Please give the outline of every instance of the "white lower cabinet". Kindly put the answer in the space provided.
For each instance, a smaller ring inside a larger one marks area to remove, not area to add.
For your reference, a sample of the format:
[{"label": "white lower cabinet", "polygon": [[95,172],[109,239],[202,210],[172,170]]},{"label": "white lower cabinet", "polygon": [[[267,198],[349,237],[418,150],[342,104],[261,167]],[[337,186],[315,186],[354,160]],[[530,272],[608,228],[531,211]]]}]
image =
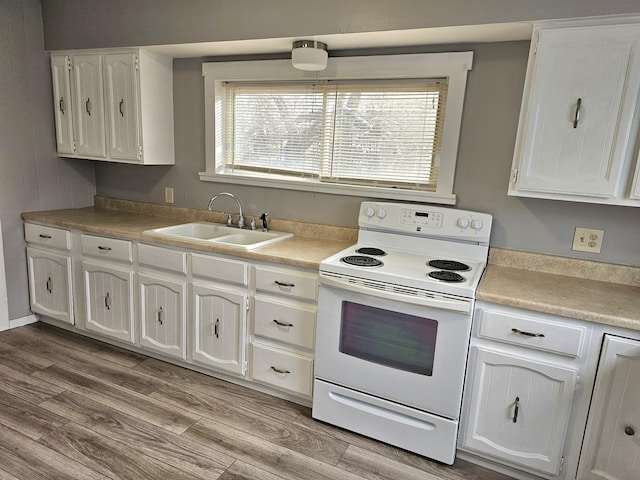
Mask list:
[{"label": "white lower cabinet", "polygon": [[581,480],[640,480],[640,339],[630,339],[609,335],[605,335],[587,427],[577,478]]},{"label": "white lower cabinet", "polygon": [[484,453],[520,466],[555,475],[559,473],[565,439],[577,376],[577,370],[552,365],[513,355],[475,347],[471,352],[473,366],[472,374],[473,382],[470,414],[466,426],[464,447]]},{"label": "white lower cabinet", "polygon": [[186,281],[175,280],[158,274],[139,274],[138,278],[140,301],[140,345],[163,354],[183,360],[186,358]]},{"label": "white lower cabinet", "polygon": [[67,255],[55,253],[32,247],[27,247],[27,256],[29,277],[31,310],[66,323],[73,324],[73,305],[71,287],[71,258]]},{"label": "white lower cabinet", "polygon": [[134,343],[134,279],[132,245],[130,241],[92,235],[84,234],[81,237],[82,259],[82,274],[84,285],[85,317],[85,328],[90,331],[128,343]]},{"label": "white lower cabinet", "polygon": [[317,309],[317,274],[293,268],[274,267],[269,265],[256,265],[255,270],[256,296],[254,300],[251,348],[251,367],[253,380],[285,392],[308,398],[312,397],[314,348],[315,344],[315,328]]},{"label": "white lower cabinet", "polygon": [[181,251],[145,244],[137,244],[138,268],[138,292],[139,298],[140,346],[180,360],[185,360],[187,352],[186,344],[187,338],[187,254]]},{"label": "white lower cabinet", "polygon": [[478,302],[474,319],[465,388],[458,450],[513,468],[512,475],[517,476],[519,471],[546,478],[569,479],[575,476],[593,376],[584,375],[592,331],[587,323],[503,306]]},{"label": "white lower cabinet", "polygon": [[218,286],[195,283],[192,286],[192,296],[194,331],[193,361],[226,372],[244,376],[246,371],[246,324],[248,305],[248,296],[246,292],[238,291],[230,291]]}]

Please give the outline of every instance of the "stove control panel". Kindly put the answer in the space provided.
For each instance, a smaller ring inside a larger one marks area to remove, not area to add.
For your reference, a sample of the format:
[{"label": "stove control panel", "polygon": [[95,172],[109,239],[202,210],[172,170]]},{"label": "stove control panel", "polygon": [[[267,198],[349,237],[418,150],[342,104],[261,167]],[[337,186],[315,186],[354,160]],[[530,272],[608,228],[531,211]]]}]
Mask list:
[{"label": "stove control panel", "polygon": [[492,220],[492,216],[488,214],[457,209],[422,205],[379,202],[363,202],[360,209],[359,224],[361,228],[411,234],[418,236],[440,238],[444,237],[465,240],[470,240],[481,243],[489,241]]}]

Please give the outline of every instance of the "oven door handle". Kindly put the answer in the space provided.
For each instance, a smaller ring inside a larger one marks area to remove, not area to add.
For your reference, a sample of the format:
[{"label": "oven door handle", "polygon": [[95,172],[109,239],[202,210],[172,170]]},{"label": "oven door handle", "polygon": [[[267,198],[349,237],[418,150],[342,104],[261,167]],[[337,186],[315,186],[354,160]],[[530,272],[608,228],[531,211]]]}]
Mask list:
[{"label": "oven door handle", "polygon": [[404,295],[383,290],[376,290],[349,283],[348,284],[322,276],[320,278],[320,284],[326,286],[347,291],[359,293],[375,297],[417,305],[444,309],[466,314],[470,314],[472,310],[472,301],[461,299],[460,300],[441,298],[429,298]]}]

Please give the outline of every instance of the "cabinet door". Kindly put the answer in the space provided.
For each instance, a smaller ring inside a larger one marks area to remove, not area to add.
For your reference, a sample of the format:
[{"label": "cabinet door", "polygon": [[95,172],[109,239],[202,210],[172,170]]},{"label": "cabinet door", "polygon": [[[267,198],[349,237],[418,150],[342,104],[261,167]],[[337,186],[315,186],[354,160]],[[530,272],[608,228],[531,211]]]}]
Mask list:
[{"label": "cabinet door", "polygon": [[548,474],[557,475],[560,470],[563,448],[578,371],[475,347],[473,353],[472,388],[470,392],[471,398],[463,443],[466,448],[492,456],[508,463]]},{"label": "cabinet door", "polygon": [[71,82],[70,77],[70,58],[65,55],[51,56],[52,82],[56,133],[57,153],[75,154],[75,148],[73,131],[72,108]]},{"label": "cabinet door", "polygon": [[86,329],[130,343],[134,342],[133,315],[133,271],[129,269],[83,260],[83,274],[85,291],[86,313]]},{"label": "cabinet door", "polygon": [[213,286],[197,284],[193,284],[194,332],[193,360],[225,371],[245,376],[246,368],[246,315],[248,307],[248,296],[243,293],[236,293]]},{"label": "cabinet door", "polygon": [[70,324],[74,324],[71,284],[71,260],[69,256],[51,253],[28,246],[27,251],[31,308],[33,312],[39,313]]},{"label": "cabinet door", "polygon": [[640,479],[640,341],[606,335],[599,364],[593,398],[589,414],[586,433],[579,466],[578,479],[586,480]]},{"label": "cabinet door", "polygon": [[73,106],[75,115],[75,124],[77,154],[104,158],[106,154],[105,142],[102,55],[75,55],[73,59],[73,84],[75,89]]},{"label": "cabinet door", "polygon": [[186,356],[186,325],[185,320],[186,316],[185,305],[186,281],[176,281],[156,275],[145,275],[139,274],[140,311],[141,315],[141,345],[164,354],[184,360]]},{"label": "cabinet door", "polygon": [[639,26],[606,26],[541,30],[537,47],[530,64],[533,72],[527,81],[530,91],[521,118],[519,146],[520,164],[517,173],[516,190],[581,195],[607,198],[616,196],[621,186],[622,167],[628,145],[635,105],[637,101],[640,64],[640,56],[634,53],[637,48]]},{"label": "cabinet door", "polygon": [[137,160],[141,158],[140,144],[138,72],[137,68],[138,62],[135,53],[127,53],[125,54],[108,54],[104,56],[105,67],[106,95],[105,104],[107,116],[109,156],[114,159],[131,160]]}]

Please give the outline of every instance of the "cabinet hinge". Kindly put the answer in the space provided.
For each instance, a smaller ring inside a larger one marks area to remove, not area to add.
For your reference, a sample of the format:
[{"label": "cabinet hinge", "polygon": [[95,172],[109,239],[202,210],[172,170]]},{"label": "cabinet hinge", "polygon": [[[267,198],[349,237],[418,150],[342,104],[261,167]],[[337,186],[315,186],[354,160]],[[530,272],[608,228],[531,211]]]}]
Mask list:
[{"label": "cabinet hinge", "polygon": [[139,60],[138,56],[135,56],[134,59],[134,65],[136,70],[139,70]]},{"label": "cabinet hinge", "polygon": [[67,56],[66,59],[66,67],[70,72],[73,68],[73,62],[71,58]]},{"label": "cabinet hinge", "polygon": [[518,169],[514,169],[512,173],[512,183],[516,183],[518,176]]},{"label": "cabinet hinge", "polygon": [[534,55],[537,54],[539,43],[539,35],[537,34],[533,40],[533,47],[532,51]]},{"label": "cabinet hinge", "polygon": [[72,141],[72,145],[73,151],[75,154],[77,151],[77,147],[75,139]]},{"label": "cabinet hinge", "polygon": [[250,307],[250,302],[251,302],[249,298],[247,298],[246,301],[246,311],[249,311]]},{"label": "cabinet hinge", "polygon": [[574,391],[577,391],[579,387],[581,380],[580,374],[577,374],[576,381],[574,388]]},{"label": "cabinet hinge", "polygon": [[565,458],[564,455],[562,458],[561,456],[559,471],[558,473],[561,473],[563,471]]},{"label": "cabinet hinge", "polygon": [[138,148],[138,159],[141,159],[143,155],[143,149],[142,145],[139,145]]}]

